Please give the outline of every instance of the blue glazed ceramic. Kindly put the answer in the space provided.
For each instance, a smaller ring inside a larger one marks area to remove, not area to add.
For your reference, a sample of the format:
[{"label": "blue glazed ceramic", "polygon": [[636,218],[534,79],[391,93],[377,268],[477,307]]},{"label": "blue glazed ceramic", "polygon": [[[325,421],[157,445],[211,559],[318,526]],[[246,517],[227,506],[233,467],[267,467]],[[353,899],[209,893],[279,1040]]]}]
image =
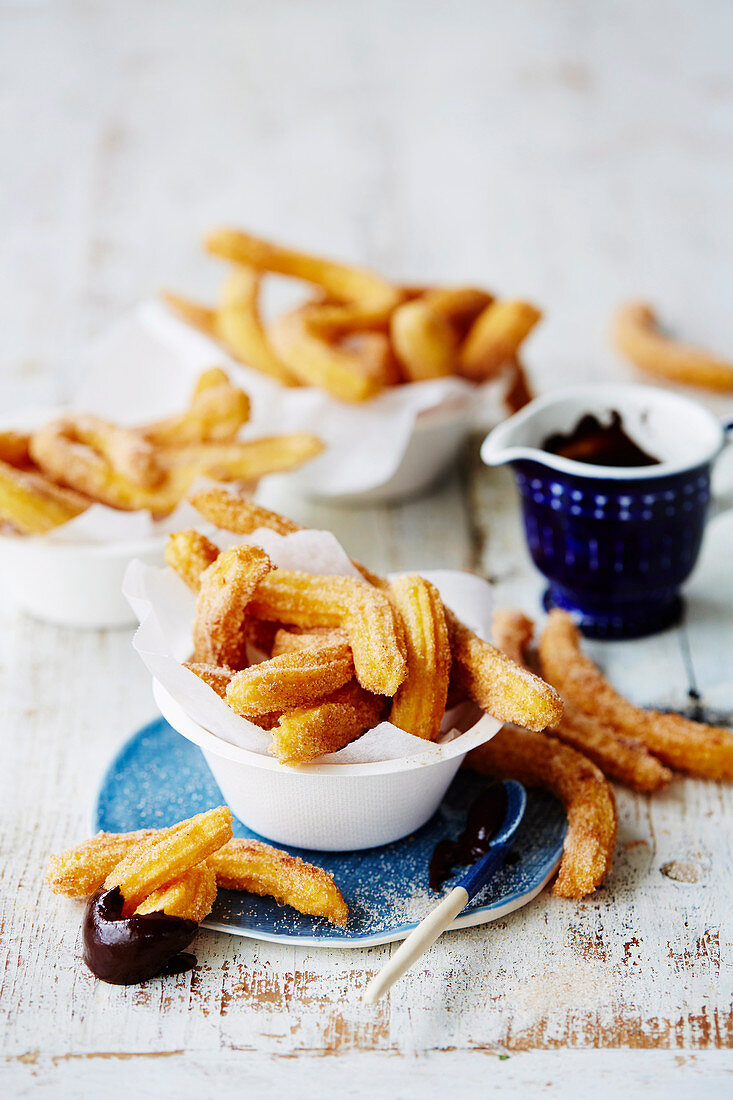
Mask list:
[{"label": "blue glazed ceramic", "polygon": [[[364,947],[404,938],[435,905],[439,897],[427,887],[428,862],[436,841],[447,835],[456,837],[464,825],[467,806],[487,781],[467,771],[460,771],[434,817],[417,832],[395,843],[354,852],[314,852],[287,846],[288,851],[331,870],[351,910],[347,928],[336,928],[324,920],[305,916],[266,897],[221,890],[205,926],[217,930],[270,941],[334,947]],[[118,832],[168,825],[223,803],[222,796],[200,750],[172,729],[162,718],[139,730],[121,749],[104,776],[92,817],[92,829]],[[561,857],[567,822],[560,803],[544,791],[530,790],[523,819],[512,839],[510,857],[468,905],[451,927],[466,927],[492,921],[528,903],[552,877]],[[235,836],[257,836],[235,819]],[[447,892],[466,869],[458,867],[455,879],[444,884]]]},{"label": "blue glazed ceramic", "polygon": [[[628,638],[651,634],[673,624],[681,614],[680,589],[696,563],[709,510],[712,466],[724,443],[726,429],[706,409],[683,396],[645,386],[588,386],[559,390],[535,401],[491,432],[482,446],[482,457],[488,465],[512,464],[520,495],[527,544],[534,563],[549,581],[544,597],[544,608],[559,607],[571,612],[587,637]],[[540,446],[550,433],[571,431],[582,415],[590,412],[607,422],[613,409],[620,412],[628,434],[647,452],[661,460],[657,465],[631,468],[606,467],[578,462],[547,453]]]}]

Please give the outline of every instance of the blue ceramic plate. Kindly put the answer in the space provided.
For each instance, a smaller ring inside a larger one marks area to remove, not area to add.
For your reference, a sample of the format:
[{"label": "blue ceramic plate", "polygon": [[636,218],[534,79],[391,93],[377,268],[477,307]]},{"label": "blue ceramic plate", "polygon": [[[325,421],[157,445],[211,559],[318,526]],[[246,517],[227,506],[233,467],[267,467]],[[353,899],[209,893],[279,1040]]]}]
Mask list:
[{"label": "blue ceramic plate", "polygon": [[[456,836],[462,828],[467,806],[486,780],[460,770],[435,816],[419,831],[393,844],[352,853],[324,853],[292,848],[287,850],[332,872],[350,908],[348,928],[334,928],[327,921],[302,915],[267,898],[221,889],[214,909],[203,925],[216,930],[271,941],[316,946],[363,947],[403,939],[437,903],[438,897],[427,886],[427,865],[435,843],[446,835]],[[199,749],[177,733],[161,718],[138,731],[121,749],[103,779],[93,816],[93,829],[115,832],[166,826],[222,803],[222,796]],[[544,791],[530,790],[524,819],[516,834],[510,861],[453,922],[454,929],[492,921],[526,904],[545,886],[559,863],[567,823],[560,804]],[[236,836],[257,836],[236,820],[233,827]]]}]

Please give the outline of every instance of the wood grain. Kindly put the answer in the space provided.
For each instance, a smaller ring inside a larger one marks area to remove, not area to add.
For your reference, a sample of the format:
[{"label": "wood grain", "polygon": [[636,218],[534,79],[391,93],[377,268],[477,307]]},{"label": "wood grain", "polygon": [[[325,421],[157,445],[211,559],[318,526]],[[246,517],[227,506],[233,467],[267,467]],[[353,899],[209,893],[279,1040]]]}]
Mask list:
[{"label": "wood grain", "polygon": [[[201,231],[225,219],[337,255],[354,256],[404,278],[473,280],[542,302],[549,316],[532,341],[529,362],[538,387],[594,378],[631,378],[605,345],[606,320],[619,298],[644,287],[693,336],[723,350],[733,342],[727,266],[733,243],[729,198],[733,175],[728,6],[711,1],[702,20],[666,5],[600,1],[582,19],[573,5],[465,3],[463,17],[443,5],[290,3],[201,5],[129,4],[4,6],[0,14],[0,62],[13,106],[0,123],[11,171],[2,215],[5,262],[1,285],[0,413],[69,394],[88,338],[164,284],[192,294],[212,295],[221,271],[197,250]],[[652,799],[619,791],[620,835],[613,873],[598,895],[579,905],[542,895],[533,905],[492,926],[449,934],[376,1009],[362,1006],[359,995],[391,949],[319,952],[202,933],[196,972],[130,989],[101,986],[78,964],[79,905],[47,893],[41,879],[48,854],[86,836],[94,787],[125,737],[155,714],[148,680],[125,632],[75,633],[33,622],[14,613],[9,591],[0,602],[0,685],[4,750],[0,781],[3,1050],[0,1081],[8,1095],[73,1096],[100,1090],[145,1095],[150,1086],[180,1096],[266,1094],[296,1095],[319,1084],[325,1063],[334,1089],[418,1098],[450,1078],[471,1094],[532,1094],[617,1096],[620,1081],[640,1084],[648,1096],[698,1096],[701,1082],[721,1094],[733,1045],[730,790],[683,779]],[[352,553],[379,570],[446,566],[480,571],[496,584],[497,601],[536,613],[541,584],[524,551],[511,475],[479,468],[474,438],[459,469],[430,496],[390,509],[342,510],[291,500],[294,519],[332,528]],[[682,708],[693,683],[713,707],[733,712],[730,572],[718,560],[690,586],[688,624],[651,640],[589,648],[616,685],[639,703]]]}]

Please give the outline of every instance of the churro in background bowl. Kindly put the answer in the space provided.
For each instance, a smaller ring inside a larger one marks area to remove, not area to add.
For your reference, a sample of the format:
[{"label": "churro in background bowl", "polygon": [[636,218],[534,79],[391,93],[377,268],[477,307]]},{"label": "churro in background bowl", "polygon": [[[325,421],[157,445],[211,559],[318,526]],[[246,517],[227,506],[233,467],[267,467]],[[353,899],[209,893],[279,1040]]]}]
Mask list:
[{"label": "churro in background bowl", "polygon": [[419,827],[433,814],[467,752],[491,739],[508,719],[541,729],[557,719],[561,705],[553,689],[481,640],[491,627],[491,592],[486,582],[470,574],[446,571],[381,578],[350,559],[329,532],[297,529],[291,522],[230,493],[213,490],[192,497],[203,518],[218,521],[215,541],[194,528],[173,534],[165,555],[171,567],[161,570],[133,561],[125,579],[125,592],[141,622],[133,643],[154,679],[155,698],[168,723],[201,748],[231,810],[253,831],[280,843],[321,850],[349,850],[389,843]]},{"label": "churro in background bowl", "polygon": [[[132,559],[161,564],[168,534],[190,520],[192,511],[183,499],[192,486],[205,480],[234,482],[253,491],[262,475],[291,468],[319,453],[323,446],[317,438],[303,433],[264,438],[249,430],[250,398],[217,367],[200,373],[182,411],[130,427],[94,413],[62,409],[33,417],[27,428],[0,430],[0,560],[10,599],[36,618],[61,625],[82,628],[121,627],[135,622],[121,590],[125,570]],[[132,396],[132,406],[146,404],[144,387]]]},{"label": "churro in background bowl", "polygon": [[[258,404],[258,418],[274,430],[316,431],[328,446],[328,458],[318,459],[294,475],[288,486],[300,494],[334,503],[357,504],[400,500],[427,490],[454,462],[470,429],[501,420],[503,407],[513,413],[532,396],[518,353],[542,315],[530,302],[500,297],[474,286],[434,287],[400,285],[371,270],[296,251],[237,230],[221,229],[207,235],[206,251],[228,266],[218,302],[210,308],[174,293],[163,294],[163,305],[143,307],[137,321],[182,355],[226,353],[241,369],[245,386]],[[305,286],[306,294],[296,307],[270,316],[262,305],[263,292],[277,276]]]}]

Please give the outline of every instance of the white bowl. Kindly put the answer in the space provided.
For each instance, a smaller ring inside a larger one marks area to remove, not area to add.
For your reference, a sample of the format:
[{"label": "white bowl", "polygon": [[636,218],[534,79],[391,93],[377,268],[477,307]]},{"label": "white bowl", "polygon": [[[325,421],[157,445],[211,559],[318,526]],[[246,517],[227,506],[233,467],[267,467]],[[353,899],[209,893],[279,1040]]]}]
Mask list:
[{"label": "white bowl", "polygon": [[41,538],[8,535],[0,537],[0,574],[4,579],[8,598],[34,618],[61,626],[86,629],[130,627],[138,622],[122,592],[122,582],[129,563],[136,558],[152,565],[163,565],[167,535],[156,535],[141,540],[112,544],[66,544]]},{"label": "white bowl", "polygon": [[240,748],[212,734],[190,718],[158,680],[152,680],[156,703],[168,724],[199,747],[233,814],[253,831],[278,843],[316,850],[356,850],[390,843],[415,831],[427,821],[437,809],[467,752],[497,733],[503,723],[486,715],[456,740],[434,747],[436,752],[374,763],[348,764],[315,764],[296,767],[282,765],[274,758]]}]

